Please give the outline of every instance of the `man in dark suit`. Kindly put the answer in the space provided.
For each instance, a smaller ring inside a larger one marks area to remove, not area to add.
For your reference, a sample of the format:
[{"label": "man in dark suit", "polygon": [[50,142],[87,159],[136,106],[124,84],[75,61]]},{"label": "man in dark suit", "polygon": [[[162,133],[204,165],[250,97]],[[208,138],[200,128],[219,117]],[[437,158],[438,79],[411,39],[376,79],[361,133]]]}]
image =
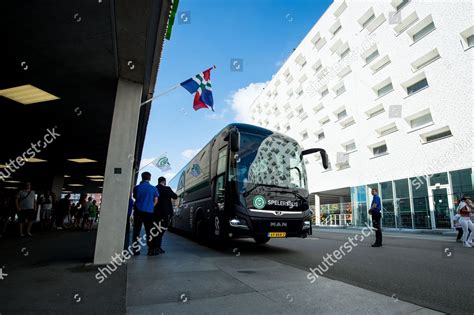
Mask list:
[{"label": "man in dark suit", "polygon": [[382,245],[382,241],[381,218],[381,211],[382,207],[380,198],[378,194],[378,189],[376,188],[372,188],[371,195],[372,193],[373,198],[369,212],[372,216],[372,222],[373,228],[377,229],[376,230],[375,234],[376,238],[376,240],[374,244],[372,244],[372,247],[381,247]]},{"label": "man in dark suit", "polygon": [[[156,187],[158,190],[160,197],[160,202],[156,206],[154,210],[155,216],[155,220],[163,227],[168,228],[169,222],[173,213],[173,207],[171,199],[177,199],[178,197],[172,190],[169,186],[166,186],[166,178],[161,176],[158,180],[158,184]],[[162,254],[166,252],[161,248],[162,240],[165,230],[163,229],[157,239],[157,244],[158,252]]]}]

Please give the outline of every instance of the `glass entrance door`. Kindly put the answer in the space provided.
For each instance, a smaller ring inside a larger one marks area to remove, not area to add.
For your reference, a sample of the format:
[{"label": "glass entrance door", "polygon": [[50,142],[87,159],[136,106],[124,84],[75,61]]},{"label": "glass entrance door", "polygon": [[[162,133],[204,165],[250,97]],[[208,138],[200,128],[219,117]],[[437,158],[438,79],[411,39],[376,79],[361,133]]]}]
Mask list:
[{"label": "glass entrance door", "polygon": [[448,191],[447,188],[432,188],[433,203],[433,207],[435,220],[435,224],[436,228],[451,228],[449,205]]}]

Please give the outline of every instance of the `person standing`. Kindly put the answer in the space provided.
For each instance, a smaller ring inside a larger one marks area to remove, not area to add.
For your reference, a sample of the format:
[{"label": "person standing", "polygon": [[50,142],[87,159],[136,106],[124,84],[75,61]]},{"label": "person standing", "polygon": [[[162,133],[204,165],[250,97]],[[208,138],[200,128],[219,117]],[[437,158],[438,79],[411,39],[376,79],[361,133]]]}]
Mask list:
[{"label": "person standing", "polygon": [[372,247],[381,247],[382,245],[382,240],[381,219],[381,202],[380,198],[378,194],[378,189],[374,188],[373,187],[371,193],[373,197],[373,198],[369,212],[369,213],[372,217],[372,224],[373,226],[376,230],[375,234],[376,238],[376,240],[374,244],[372,244]]},{"label": "person standing", "polygon": [[89,216],[88,221],[89,219],[88,226],[89,230],[91,230],[94,222],[96,218],[98,212],[98,208],[96,200],[93,200],[91,205],[89,207]]},{"label": "person standing", "polygon": [[[459,222],[461,225],[463,230],[462,241],[464,247],[472,247],[473,241],[472,243],[474,232],[474,225],[470,218],[471,210],[469,206],[471,203],[464,196],[459,203],[457,211],[460,215]],[[470,229],[471,233],[468,233]]]},{"label": "person standing", "polygon": [[64,220],[66,215],[70,212],[71,204],[70,200],[71,194],[66,194],[65,197],[60,200],[59,200],[56,211],[56,228],[61,231],[64,227]]},{"label": "person standing", "polygon": [[35,192],[31,188],[31,184],[28,182],[26,182],[23,189],[19,191],[16,197],[16,208],[18,212],[19,224],[19,228],[20,236],[24,237],[23,229],[26,222],[27,224],[27,235],[32,236],[31,231],[32,224],[36,216],[35,213],[36,205]]},{"label": "person standing", "polygon": [[51,226],[52,211],[54,200],[52,194],[48,191],[43,195],[42,195],[39,201],[40,209],[41,230],[50,230]]},{"label": "person standing", "polygon": [[[160,225],[165,228],[168,228],[170,220],[173,214],[173,207],[171,199],[177,199],[178,197],[169,186],[166,186],[166,178],[161,176],[158,180],[158,184],[156,187],[159,193],[160,197],[160,201],[155,207],[154,214],[155,212],[155,222],[159,222]],[[161,248],[162,243],[162,239],[165,231],[163,228],[157,238],[157,251],[161,254],[166,252]]]},{"label": "person standing", "polygon": [[[139,242],[140,233],[143,225],[145,226],[146,237],[148,248],[148,255],[153,256],[159,254],[156,248],[156,240],[150,232],[153,226],[154,214],[154,208],[158,203],[159,192],[154,186],[150,184],[151,176],[150,172],[143,172],[141,176],[142,180],[139,185],[135,186],[133,190],[133,196],[135,200],[133,216],[133,241]],[[134,249],[134,255],[139,255],[141,251]]]},{"label": "person standing", "polygon": [[80,198],[77,204],[76,209],[77,209],[76,213],[77,215],[76,220],[74,223],[74,227],[80,229],[83,225],[85,209],[87,205],[87,194],[83,193],[81,193]]},{"label": "person standing", "polygon": [[81,205],[81,206],[83,209],[83,219],[81,225],[81,229],[88,229],[89,217],[89,209],[92,204],[92,197],[88,197],[87,199],[87,194],[83,194],[85,195],[84,201]]}]

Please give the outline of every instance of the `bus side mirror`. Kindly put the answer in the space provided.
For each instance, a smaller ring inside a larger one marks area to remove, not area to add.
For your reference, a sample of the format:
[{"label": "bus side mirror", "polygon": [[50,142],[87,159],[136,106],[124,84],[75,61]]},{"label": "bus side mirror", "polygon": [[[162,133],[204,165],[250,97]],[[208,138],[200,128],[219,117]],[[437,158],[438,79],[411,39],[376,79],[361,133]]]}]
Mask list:
[{"label": "bus side mirror", "polygon": [[321,156],[322,162],[324,169],[327,169],[328,167],[328,156],[325,150],[320,148],[314,148],[310,149],[304,150],[301,152],[301,157],[305,155],[311,154],[315,153],[320,152]]},{"label": "bus side mirror", "polygon": [[234,129],[230,131],[230,148],[231,152],[238,152],[240,149],[240,132],[236,129]]}]

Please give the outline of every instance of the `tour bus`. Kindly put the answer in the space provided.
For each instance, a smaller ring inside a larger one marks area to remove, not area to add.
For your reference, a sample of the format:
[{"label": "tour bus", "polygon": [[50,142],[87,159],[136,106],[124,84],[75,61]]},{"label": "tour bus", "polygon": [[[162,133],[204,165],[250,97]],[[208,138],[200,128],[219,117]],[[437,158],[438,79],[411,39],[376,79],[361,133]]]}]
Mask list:
[{"label": "tour bus", "polygon": [[223,241],[235,238],[253,238],[258,244],[264,244],[272,238],[305,237],[310,233],[312,212],[309,207],[306,171],[303,155],[320,152],[324,169],[328,163],[326,151],[318,148],[303,150],[296,141],[285,135],[252,125],[235,123],[227,126],[212,139],[169,183],[178,196],[174,203],[173,215],[170,225],[172,229],[192,233],[199,241]]}]

